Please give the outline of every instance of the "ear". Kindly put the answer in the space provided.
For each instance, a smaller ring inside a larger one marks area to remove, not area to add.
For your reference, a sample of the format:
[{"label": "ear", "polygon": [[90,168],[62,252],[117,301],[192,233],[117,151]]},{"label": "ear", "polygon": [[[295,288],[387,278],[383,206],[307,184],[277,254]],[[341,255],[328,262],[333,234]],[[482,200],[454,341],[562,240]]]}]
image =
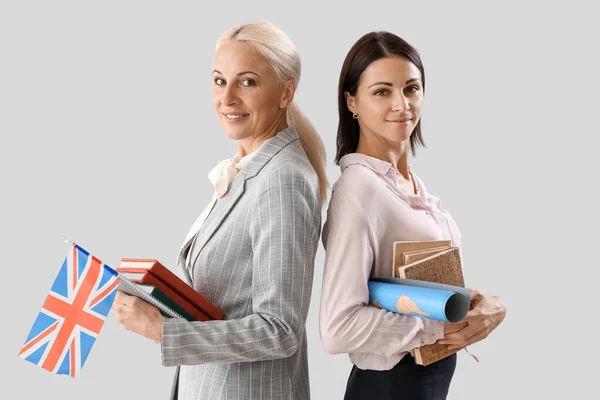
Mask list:
[{"label": "ear", "polygon": [[356,113],[356,100],[355,96],[351,96],[347,90],[344,94],[346,101],[347,106],[351,113]]},{"label": "ear", "polygon": [[280,108],[283,109],[287,107],[293,101],[296,88],[296,82],[293,80],[287,80],[289,81],[285,82],[281,96],[280,103]]}]

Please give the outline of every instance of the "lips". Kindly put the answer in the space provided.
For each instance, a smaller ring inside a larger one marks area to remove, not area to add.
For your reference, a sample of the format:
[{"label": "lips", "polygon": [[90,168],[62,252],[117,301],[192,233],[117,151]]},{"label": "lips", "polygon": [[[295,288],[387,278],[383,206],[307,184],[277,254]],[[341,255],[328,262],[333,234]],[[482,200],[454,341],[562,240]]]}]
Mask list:
[{"label": "lips", "polygon": [[386,120],[387,122],[398,123],[406,123],[411,121],[413,119],[411,118],[400,118],[402,119]]},{"label": "lips", "polygon": [[244,113],[223,113],[223,116],[229,120],[238,120],[248,116],[250,114]]}]

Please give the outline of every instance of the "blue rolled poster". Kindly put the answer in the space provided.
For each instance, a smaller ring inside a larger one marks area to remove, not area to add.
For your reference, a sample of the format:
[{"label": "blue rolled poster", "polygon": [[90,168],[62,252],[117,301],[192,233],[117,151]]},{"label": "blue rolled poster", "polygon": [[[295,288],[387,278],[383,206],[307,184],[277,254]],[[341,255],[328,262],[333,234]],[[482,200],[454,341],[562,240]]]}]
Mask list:
[{"label": "blue rolled poster", "polygon": [[448,285],[397,278],[374,278],[368,281],[369,295],[369,304],[392,312],[440,321],[453,323],[461,321],[466,315],[469,310],[470,302],[470,293],[469,289]]}]

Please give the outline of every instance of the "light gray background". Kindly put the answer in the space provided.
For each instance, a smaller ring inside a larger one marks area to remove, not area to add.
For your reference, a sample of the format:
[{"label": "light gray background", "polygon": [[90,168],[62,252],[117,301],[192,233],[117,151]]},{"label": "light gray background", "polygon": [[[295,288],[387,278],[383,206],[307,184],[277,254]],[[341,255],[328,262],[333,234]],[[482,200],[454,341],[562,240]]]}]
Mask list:
[{"label": "light gray background", "polygon": [[[364,32],[389,29],[419,49],[426,69],[426,92],[423,125],[428,148],[420,150],[413,168],[456,218],[463,233],[465,271],[468,285],[504,298],[509,311],[505,323],[486,340],[470,348],[481,360],[480,364],[461,351],[449,399],[559,398],[566,396],[591,398],[597,364],[596,304],[592,302],[598,259],[598,155],[598,29],[593,9],[572,3],[560,7],[540,2],[457,3],[384,2],[296,4],[282,2],[30,1],[3,1],[0,6],[0,250],[3,274],[0,362],[0,398],[32,399],[44,396],[67,399],[164,399],[169,395],[173,370],[161,367],[159,346],[124,329],[109,317],[82,373],[77,379],[52,375],[16,356],[68,249],[60,237],[68,236],[114,267],[121,257],[155,257],[171,267],[188,228],[209,200],[212,188],[205,175],[216,162],[233,154],[236,146],[222,134],[211,105],[211,71],[215,40],[222,31],[243,22],[269,20],[281,27],[296,42],[304,67],[296,100],[320,131],[328,151],[328,177],[333,183],[340,174],[333,162],[337,119],[336,91],[341,64],[349,48]],[[341,399],[351,365],[346,355],[327,355],[318,336],[318,306],[324,255],[322,245],[317,255],[313,295],[307,327],[313,399]]]}]

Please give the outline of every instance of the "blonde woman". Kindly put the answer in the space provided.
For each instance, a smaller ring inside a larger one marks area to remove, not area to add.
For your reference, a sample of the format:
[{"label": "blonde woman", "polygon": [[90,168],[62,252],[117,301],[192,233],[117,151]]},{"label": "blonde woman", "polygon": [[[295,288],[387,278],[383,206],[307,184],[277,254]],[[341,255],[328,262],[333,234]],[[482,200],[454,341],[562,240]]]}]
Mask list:
[{"label": "blonde woman", "polygon": [[178,264],[191,285],[224,312],[223,321],[195,322],[163,317],[155,308],[136,298],[119,293],[112,312],[125,327],[161,344],[162,361],[165,366],[177,366],[172,399],[310,399],[305,326],[312,288],[314,260],[320,236],[321,208],[327,185],[325,173],[325,150],[318,133],[292,100],[300,78],[301,62],[293,44],[283,32],[268,22],[240,26],[223,33],[218,40],[212,76],[214,82],[212,95],[217,117],[227,137],[237,142],[238,151],[233,158],[220,163],[208,174],[216,189],[213,199],[188,233],[179,255]]}]

